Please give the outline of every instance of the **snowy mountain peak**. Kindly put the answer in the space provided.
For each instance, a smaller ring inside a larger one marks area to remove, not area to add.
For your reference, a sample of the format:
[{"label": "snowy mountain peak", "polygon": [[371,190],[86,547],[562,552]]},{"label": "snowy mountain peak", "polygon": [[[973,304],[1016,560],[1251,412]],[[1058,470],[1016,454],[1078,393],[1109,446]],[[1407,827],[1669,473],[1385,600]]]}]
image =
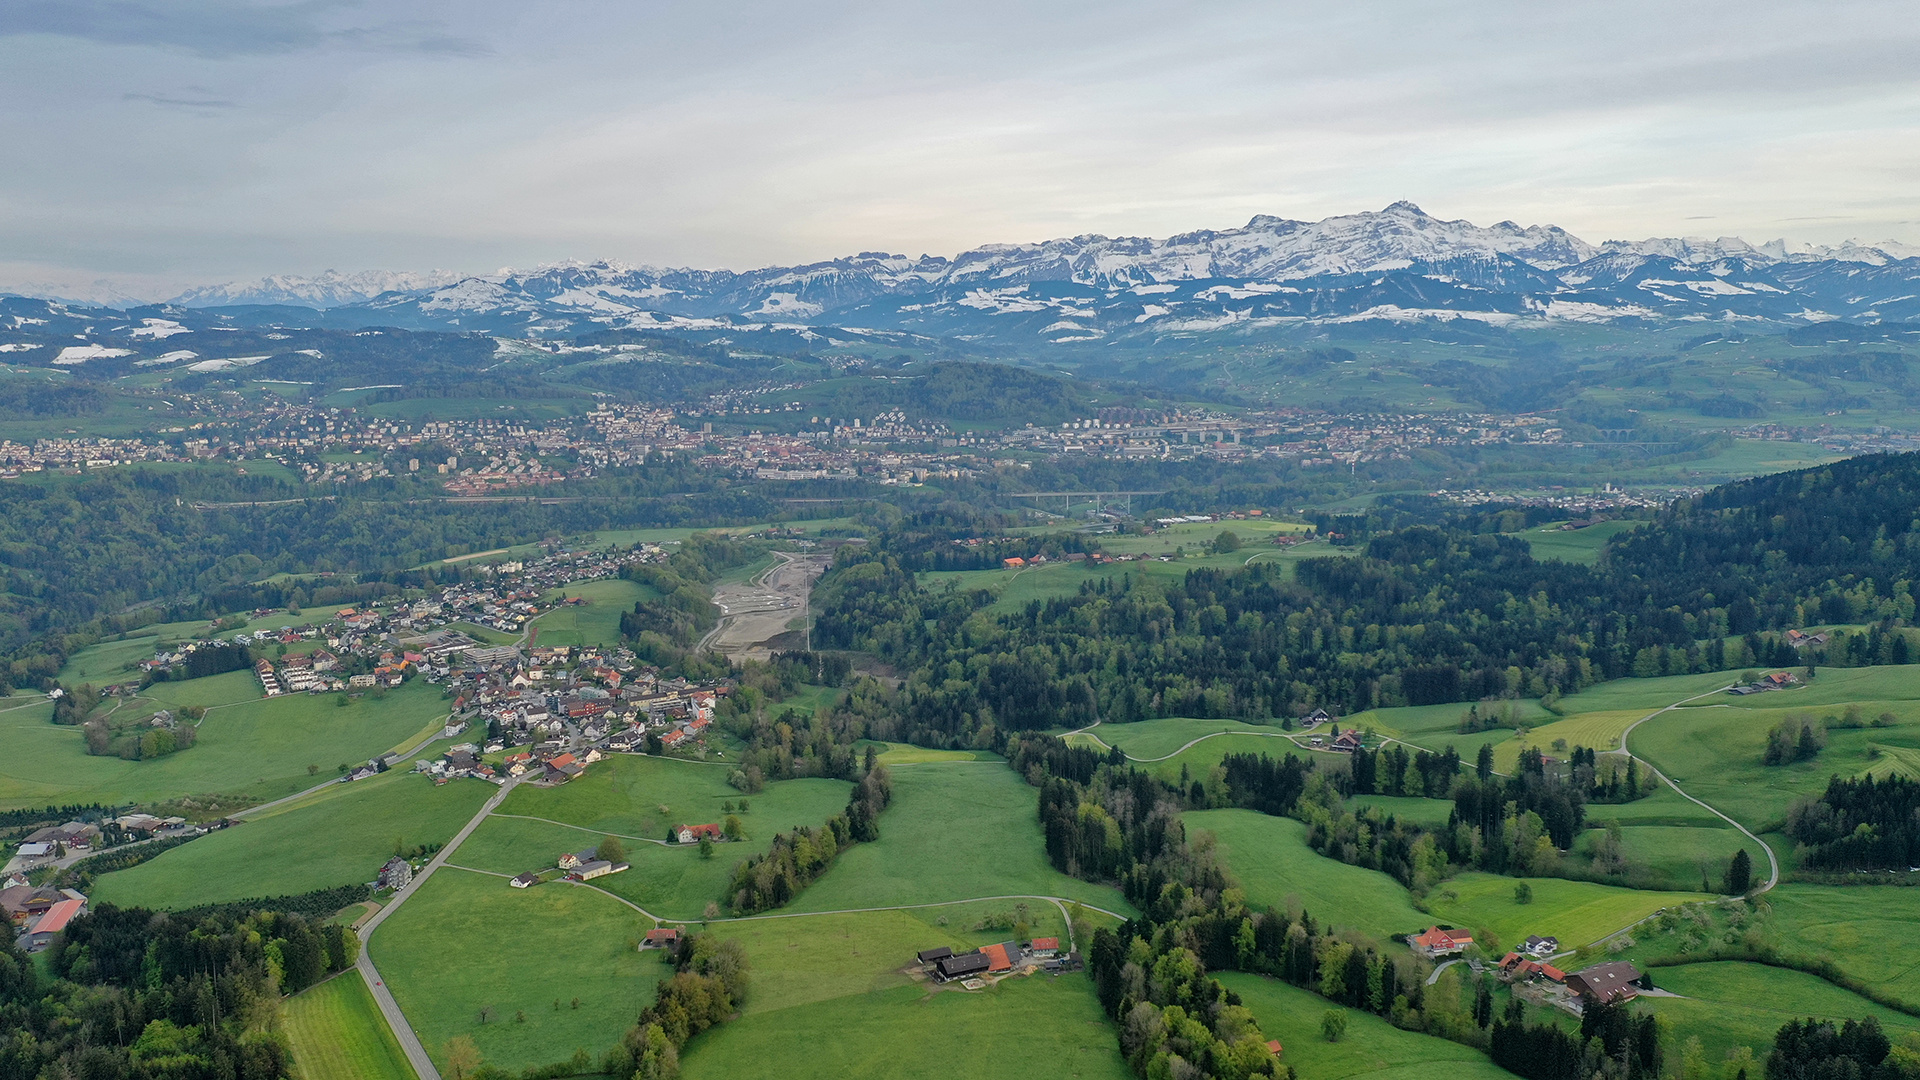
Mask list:
[{"label": "snowy mountain peak", "polygon": [[366,271],[347,274],[329,270],[315,276],[273,275],[246,282],[231,282],[190,289],[167,302],[189,307],[211,307],[245,305],[296,305],[323,309],[365,302],[387,293],[426,291],[461,281],[463,274],[441,270],[418,272]]}]

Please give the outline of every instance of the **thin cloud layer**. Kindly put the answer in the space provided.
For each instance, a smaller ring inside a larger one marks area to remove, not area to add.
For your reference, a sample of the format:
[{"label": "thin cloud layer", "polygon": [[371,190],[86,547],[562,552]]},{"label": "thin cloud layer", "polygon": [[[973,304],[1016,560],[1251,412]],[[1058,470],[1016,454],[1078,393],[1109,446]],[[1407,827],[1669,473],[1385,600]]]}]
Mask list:
[{"label": "thin cloud layer", "polygon": [[1735,3],[1218,5],[775,4],[345,2],[156,4],[65,0],[0,5],[0,136],[16,154],[0,178],[0,224],[11,241],[0,279],[185,283],[329,267],[500,267],[576,257],[737,268],[881,249],[915,254],[1072,234],[1156,235],[1239,224],[1259,212],[1309,219],[1410,199],[1445,217],[1560,225],[1590,240],[1698,233],[1814,241],[1919,239],[1920,29],[1906,4]]}]

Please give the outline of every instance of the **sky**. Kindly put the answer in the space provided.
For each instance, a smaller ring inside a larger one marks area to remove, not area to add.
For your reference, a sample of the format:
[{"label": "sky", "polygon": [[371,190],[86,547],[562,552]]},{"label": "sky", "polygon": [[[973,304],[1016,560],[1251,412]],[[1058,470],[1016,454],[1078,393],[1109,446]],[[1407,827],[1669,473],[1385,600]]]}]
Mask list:
[{"label": "sky", "polygon": [[490,271],[569,259],[742,269],[869,251],[951,254],[983,244],[1093,233],[1156,236],[1241,225],[1258,213],[1312,220],[1412,200],[1439,218],[1559,225],[1589,241],[1683,235],[1826,243],[1920,238],[1920,24],[1910,2],[1479,2],[1243,3],[763,2],[307,0],[0,0],[0,290],[156,299],[193,284],[339,269]]}]

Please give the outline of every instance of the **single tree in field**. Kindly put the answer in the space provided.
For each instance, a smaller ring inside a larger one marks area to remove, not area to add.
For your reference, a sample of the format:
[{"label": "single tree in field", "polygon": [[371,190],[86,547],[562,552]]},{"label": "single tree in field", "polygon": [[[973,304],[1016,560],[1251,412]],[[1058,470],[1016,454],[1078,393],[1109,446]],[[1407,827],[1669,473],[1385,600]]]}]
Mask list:
[{"label": "single tree in field", "polygon": [[447,1065],[447,1073],[455,1080],[464,1080],[482,1066],[481,1055],[476,1045],[470,1037],[460,1034],[447,1041],[444,1049]]},{"label": "single tree in field", "polygon": [[700,856],[704,859],[709,859],[713,857],[714,851],[714,844],[711,838],[703,834],[700,838],[698,848]]},{"label": "single tree in field", "polygon": [[620,840],[612,836],[606,836],[601,840],[596,849],[596,858],[610,862],[618,863],[627,861],[627,852]]},{"label": "single tree in field", "polygon": [[742,823],[736,815],[728,814],[724,820],[722,827],[724,835],[730,840],[737,841],[744,838],[744,831]]},{"label": "single tree in field", "polygon": [[1346,1014],[1344,1010],[1335,1009],[1326,1011],[1323,1015],[1320,1026],[1324,1039],[1329,1042],[1339,1042],[1344,1036],[1348,1023]]},{"label": "single tree in field", "polygon": [[1729,895],[1743,895],[1748,892],[1752,885],[1752,859],[1743,847],[1732,859],[1725,877],[1723,892]]},{"label": "single tree in field", "polygon": [[1516,904],[1527,905],[1533,901],[1533,893],[1529,883],[1521,882],[1514,888],[1514,899]]},{"label": "single tree in field", "polygon": [[1212,541],[1212,550],[1217,554],[1228,554],[1238,551],[1241,546],[1241,541],[1238,535],[1230,530],[1222,530]]}]

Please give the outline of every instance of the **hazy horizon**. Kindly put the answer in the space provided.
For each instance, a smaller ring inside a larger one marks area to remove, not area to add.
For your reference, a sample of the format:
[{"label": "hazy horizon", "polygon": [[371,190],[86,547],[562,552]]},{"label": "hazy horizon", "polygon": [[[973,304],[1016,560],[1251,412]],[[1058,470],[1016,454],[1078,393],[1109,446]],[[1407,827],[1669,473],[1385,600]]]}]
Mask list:
[{"label": "hazy horizon", "polygon": [[838,2],[805,10],[751,4],[721,10],[586,1],[553,10],[494,3],[202,3],[174,8],[105,0],[43,0],[0,8],[0,83],[16,104],[0,122],[14,162],[0,182],[0,290],[115,288],[151,300],[200,284],[338,269],[481,273],[572,260],[738,269],[819,261],[862,251],[939,254],[1088,233],[1148,237],[1240,226],[1259,213],[1313,221],[1410,200],[1437,218],[1559,226],[1592,243],[1679,235],[1818,244],[1920,240],[1920,72],[1912,63],[1920,31],[1896,3],[1523,6],[1384,4],[1357,11],[1241,4],[1172,11],[1135,3],[1040,11],[1001,3],[932,10]]}]

